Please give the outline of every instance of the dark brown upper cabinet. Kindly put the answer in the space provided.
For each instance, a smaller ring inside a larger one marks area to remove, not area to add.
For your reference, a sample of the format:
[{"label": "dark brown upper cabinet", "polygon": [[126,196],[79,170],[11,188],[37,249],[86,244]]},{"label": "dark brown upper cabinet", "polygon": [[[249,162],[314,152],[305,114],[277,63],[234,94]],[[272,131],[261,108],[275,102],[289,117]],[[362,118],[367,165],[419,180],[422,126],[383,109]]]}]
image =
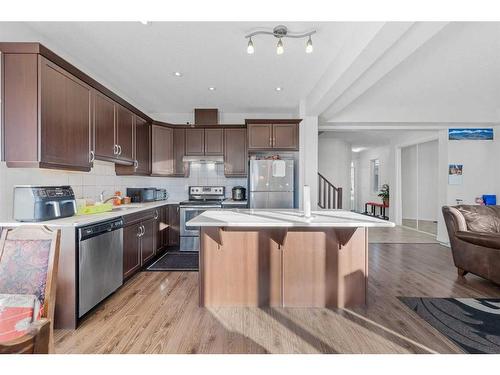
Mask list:
[{"label": "dark brown upper cabinet", "polygon": [[134,114],[123,106],[117,105],[116,135],[117,158],[128,161],[133,161],[133,142]]},{"label": "dark brown upper cabinet", "polygon": [[272,124],[273,140],[273,148],[281,150],[299,150],[299,131],[298,124],[292,124]]},{"label": "dark brown upper cabinet", "polygon": [[2,55],[2,96],[3,114],[2,129],[3,155],[8,167],[36,167],[85,171],[90,171],[94,158],[132,165],[135,157],[134,140],[134,115],[151,122],[150,118],[105,87],[39,43],[10,43],[0,42],[0,51]]},{"label": "dark brown upper cabinet", "polygon": [[223,155],[223,128],[187,128],[185,131],[186,142],[185,155],[190,156],[219,155]]},{"label": "dark brown upper cabinet", "polygon": [[135,116],[135,120],[134,129],[135,129],[134,138],[135,142],[134,147],[135,154],[134,155],[134,162],[135,174],[148,175],[151,173],[151,127],[149,123],[143,119],[139,117]]},{"label": "dark brown upper cabinet", "polygon": [[221,128],[213,129],[205,128],[204,141],[205,139],[205,155],[223,155],[224,148],[223,129]]},{"label": "dark brown upper cabinet", "polygon": [[115,170],[118,175],[151,175],[151,126],[146,120],[134,115],[133,124],[133,160],[132,164],[122,165],[120,158],[116,160],[117,164],[115,164]]},{"label": "dark brown upper cabinet", "polygon": [[186,143],[186,129],[179,126],[172,126],[168,124],[161,125],[155,122],[152,126],[152,176],[185,177],[189,175],[189,164],[182,161],[185,155]]},{"label": "dark brown upper cabinet", "polygon": [[248,150],[253,151],[279,150],[286,151],[299,151],[299,124],[301,120],[247,120]]},{"label": "dark brown upper cabinet", "polygon": [[168,127],[156,125],[152,125],[152,175],[163,176],[168,176],[172,175],[174,170],[173,159],[173,130]]},{"label": "dark brown upper cabinet", "polygon": [[2,95],[3,111],[3,141],[4,157],[8,167],[37,167],[85,171],[89,171],[91,167],[90,141],[91,131],[91,87],[50,61],[36,53],[5,53],[3,57],[2,79],[3,85]]},{"label": "dark brown upper cabinet", "polygon": [[203,156],[205,153],[205,132],[203,128],[189,128],[185,130],[185,156]]},{"label": "dark brown upper cabinet", "polygon": [[247,129],[248,131],[248,147],[250,150],[255,149],[261,150],[264,149],[273,149],[272,138],[272,124],[249,124]]},{"label": "dark brown upper cabinet", "polygon": [[186,138],[186,129],[182,128],[177,128],[173,127],[173,172],[172,176],[181,177],[187,177],[189,174],[189,163],[184,162],[183,158],[185,154]]},{"label": "dark brown upper cabinet", "polygon": [[247,143],[247,129],[243,127],[237,128],[224,128],[224,173],[226,177],[246,177],[247,175],[248,160]]},{"label": "dark brown upper cabinet", "polygon": [[95,159],[110,160],[115,159],[117,151],[115,139],[116,107],[116,103],[111,99],[95,90],[93,90],[93,136]]}]

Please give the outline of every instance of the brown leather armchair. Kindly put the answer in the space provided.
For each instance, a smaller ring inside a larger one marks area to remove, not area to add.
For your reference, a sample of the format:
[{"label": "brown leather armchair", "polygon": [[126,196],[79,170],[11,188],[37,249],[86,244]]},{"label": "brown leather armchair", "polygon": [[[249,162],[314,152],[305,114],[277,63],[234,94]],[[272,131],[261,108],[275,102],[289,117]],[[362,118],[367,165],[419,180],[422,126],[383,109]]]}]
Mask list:
[{"label": "brown leather armchair", "polygon": [[469,272],[490,280],[500,285],[500,206],[459,205],[457,206],[447,206],[441,207],[449,236],[454,262],[460,276],[464,276]]}]

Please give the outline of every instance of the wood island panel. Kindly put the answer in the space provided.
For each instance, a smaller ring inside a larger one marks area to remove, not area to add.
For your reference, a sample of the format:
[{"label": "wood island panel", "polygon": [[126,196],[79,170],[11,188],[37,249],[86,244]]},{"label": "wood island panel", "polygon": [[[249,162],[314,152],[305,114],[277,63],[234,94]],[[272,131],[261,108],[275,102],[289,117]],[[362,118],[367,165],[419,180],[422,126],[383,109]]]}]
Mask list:
[{"label": "wood island panel", "polygon": [[281,283],[281,252],[276,241],[279,236],[279,230],[248,230],[209,228],[202,228],[201,235],[200,270],[200,306],[282,306]]},{"label": "wood island panel", "polygon": [[351,307],[366,304],[367,263],[367,241],[365,228],[228,228],[202,227],[200,253],[200,306],[275,306],[298,307]]},{"label": "wood island panel", "polygon": [[363,305],[366,299],[367,261],[367,251],[366,232],[365,228],[341,229],[313,229],[309,230],[300,228],[300,230],[290,230],[287,235],[283,253],[283,302],[285,307],[335,307],[339,308]]}]

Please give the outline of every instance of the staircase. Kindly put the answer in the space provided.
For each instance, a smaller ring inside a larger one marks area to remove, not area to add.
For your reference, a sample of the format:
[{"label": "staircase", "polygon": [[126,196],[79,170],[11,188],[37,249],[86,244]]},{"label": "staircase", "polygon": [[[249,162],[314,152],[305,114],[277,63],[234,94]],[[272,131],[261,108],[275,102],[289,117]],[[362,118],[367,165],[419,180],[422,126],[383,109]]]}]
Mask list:
[{"label": "staircase", "polygon": [[318,172],[318,206],[323,209],[342,209],[342,187],[336,187],[332,184],[322,175]]}]

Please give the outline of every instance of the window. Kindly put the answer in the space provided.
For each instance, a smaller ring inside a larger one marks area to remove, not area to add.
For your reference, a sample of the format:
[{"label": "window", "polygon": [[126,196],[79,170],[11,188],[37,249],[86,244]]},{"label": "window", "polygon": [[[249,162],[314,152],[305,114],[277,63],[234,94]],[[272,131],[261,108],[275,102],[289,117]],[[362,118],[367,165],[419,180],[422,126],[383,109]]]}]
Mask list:
[{"label": "window", "polygon": [[379,164],[379,159],[374,159],[370,161],[371,165],[371,172],[372,192],[374,193],[378,193],[380,189],[379,180],[379,175],[380,169]]}]

